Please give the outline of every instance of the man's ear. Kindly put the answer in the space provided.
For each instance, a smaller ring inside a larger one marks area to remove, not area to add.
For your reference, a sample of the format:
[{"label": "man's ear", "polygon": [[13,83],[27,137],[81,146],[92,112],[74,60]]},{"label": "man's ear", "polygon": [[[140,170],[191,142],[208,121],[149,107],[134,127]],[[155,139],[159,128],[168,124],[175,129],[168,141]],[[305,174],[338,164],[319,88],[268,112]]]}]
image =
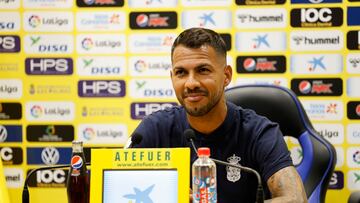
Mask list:
[{"label": "man's ear", "polygon": [[229,65],[227,65],[224,70],[225,78],[224,83],[224,87],[225,87],[229,85],[232,79],[232,67]]}]

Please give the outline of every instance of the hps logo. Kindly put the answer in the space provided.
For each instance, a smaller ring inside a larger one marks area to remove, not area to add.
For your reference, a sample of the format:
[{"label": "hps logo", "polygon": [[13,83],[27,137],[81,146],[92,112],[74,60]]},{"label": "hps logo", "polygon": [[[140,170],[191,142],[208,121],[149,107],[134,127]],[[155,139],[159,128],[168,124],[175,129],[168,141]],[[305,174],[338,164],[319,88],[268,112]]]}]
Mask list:
[{"label": "hps logo", "polygon": [[78,83],[78,95],[81,97],[124,97],[126,89],[124,80],[80,80]]},{"label": "hps logo", "polygon": [[73,63],[72,58],[26,58],[25,63],[25,70],[28,75],[71,75],[73,72]]},{"label": "hps logo", "polygon": [[20,38],[19,36],[11,35],[0,35],[0,53],[9,53],[20,52]]},{"label": "hps logo", "polygon": [[134,119],[143,119],[145,116],[150,115],[150,114],[159,110],[163,110],[177,105],[177,103],[173,102],[140,102],[138,103],[131,103],[131,118]]}]

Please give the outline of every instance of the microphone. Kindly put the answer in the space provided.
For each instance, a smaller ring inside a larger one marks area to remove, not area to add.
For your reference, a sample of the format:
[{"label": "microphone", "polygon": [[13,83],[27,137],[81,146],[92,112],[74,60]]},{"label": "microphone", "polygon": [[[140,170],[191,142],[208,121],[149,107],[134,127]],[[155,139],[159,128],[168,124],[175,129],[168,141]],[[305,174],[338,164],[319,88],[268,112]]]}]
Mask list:
[{"label": "microphone", "polygon": [[141,140],[142,142],[143,137],[142,135],[136,132],[134,132],[132,136],[130,136],[132,137],[128,139],[124,147],[124,149],[132,148],[136,145],[140,143],[141,143]]},{"label": "microphone", "polygon": [[[53,169],[64,168],[68,168],[72,165],[70,164],[64,164],[66,165],[61,165],[51,166],[36,168],[37,169],[32,169],[28,174],[24,182],[24,184],[22,196],[22,203],[29,203],[29,195],[28,186],[28,182],[32,174],[33,174],[38,171],[45,170]],[[91,164],[89,162],[85,164],[88,166]]]},{"label": "microphone", "polygon": [[[264,197],[262,183],[261,178],[258,172],[255,170],[251,168],[239,165],[237,165],[226,162],[212,158],[209,159],[213,160],[216,164],[237,168],[249,173],[255,174],[255,175],[257,178],[258,183],[256,199],[256,203],[263,203],[264,201]],[[196,153],[197,155],[197,150],[194,143],[195,134],[194,130],[190,129],[186,129],[184,132],[184,135],[187,141],[191,143],[192,147],[192,148]]]}]

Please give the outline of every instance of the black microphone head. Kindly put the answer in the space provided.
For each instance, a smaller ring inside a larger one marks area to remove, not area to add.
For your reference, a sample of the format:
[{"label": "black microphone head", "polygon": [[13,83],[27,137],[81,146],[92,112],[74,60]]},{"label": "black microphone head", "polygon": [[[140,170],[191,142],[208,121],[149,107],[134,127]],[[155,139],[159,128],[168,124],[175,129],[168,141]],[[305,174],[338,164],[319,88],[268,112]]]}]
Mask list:
[{"label": "black microphone head", "polygon": [[184,132],[184,135],[187,141],[189,141],[195,138],[195,134],[194,130],[190,129],[186,129]]},{"label": "black microphone head", "polygon": [[138,144],[142,141],[143,137],[142,135],[136,132],[132,135],[131,140],[133,146]]}]

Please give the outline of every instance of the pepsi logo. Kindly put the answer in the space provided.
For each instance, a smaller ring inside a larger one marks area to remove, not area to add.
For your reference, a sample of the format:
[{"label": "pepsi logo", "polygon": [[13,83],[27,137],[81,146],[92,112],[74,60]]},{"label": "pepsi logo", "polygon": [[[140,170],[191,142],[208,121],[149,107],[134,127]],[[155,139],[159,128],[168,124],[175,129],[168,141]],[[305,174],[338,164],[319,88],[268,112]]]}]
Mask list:
[{"label": "pepsi logo", "polygon": [[355,109],[357,115],[360,116],[360,104],[358,104]]},{"label": "pepsi logo", "polygon": [[256,67],[256,63],[254,59],[252,58],[246,58],[243,63],[243,65],[245,69],[245,70],[250,71],[254,71]]},{"label": "pepsi logo", "polygon": [[79,169],[81,168],[83,164],[83,160],[80,156],[76,155],[72,157],[71,162],[71,167],[74,169]]},{"label": "pepsi logo", "polygon": [[312,89],[311,87],[311,83],[309,81],[305,80],[301,82],[300,81],[299,88],[300,92],[304,94],[308,94],[311,90]]},{"label": "pepsi logo", "polygon": [[149,18],[148,16],[144,14],[141,14],[136,17],[136,22],[138,26],[143,27],[147,26],[148,24]]}]

